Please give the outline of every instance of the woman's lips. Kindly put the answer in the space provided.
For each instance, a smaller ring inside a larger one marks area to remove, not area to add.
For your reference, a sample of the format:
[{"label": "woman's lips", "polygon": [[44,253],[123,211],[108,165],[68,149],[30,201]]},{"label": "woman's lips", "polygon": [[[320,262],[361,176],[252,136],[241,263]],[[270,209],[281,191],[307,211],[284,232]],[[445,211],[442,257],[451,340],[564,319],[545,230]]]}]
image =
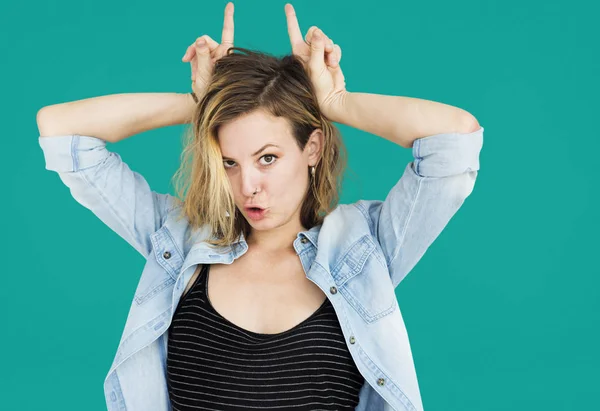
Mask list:
[{"label": "woman's lips", "polygon": [[249,218],[256,221],[260,220],[264,218],[267,211],[267,209],[263,209],[259,207],[245,207],[246,212]]}]

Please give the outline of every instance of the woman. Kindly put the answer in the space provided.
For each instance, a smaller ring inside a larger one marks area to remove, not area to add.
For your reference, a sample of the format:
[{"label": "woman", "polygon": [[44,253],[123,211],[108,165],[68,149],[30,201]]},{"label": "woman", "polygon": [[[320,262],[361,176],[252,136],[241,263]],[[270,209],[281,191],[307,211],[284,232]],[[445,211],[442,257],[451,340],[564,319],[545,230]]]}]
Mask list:
[{"label": "woman", "polygon": [[[477,174],[483,131],[473,116],[461,109],[429,101],[346,91],[340,64],[341,50],[319,29],[312,26],[303,40],[292,5],[285,6],[293,55],[280,58],[233,47],[233,4],[227,4],[221,45],[205,35],[188,49],[182,60],[191,63],[194,95],[112,95],[44,108],[37,116],[47,169],[56,171],[75,197],[147,258],[116,356],[104,384],[108,410],[268,409],[279,410],[423,410],[408,339],[394,291],[472,191]],[[343,145],[333,121],[353,126],[412,149],[415,157],[384,201],[361,201],[348,205],[337,205],[339,184],[344,165]],[[115,142],[151,128],[191,122],[193,127],[179,174],[179,198],[152,191],[142,176],[130,170],[117,154],[106,150],[106,141]]]}]

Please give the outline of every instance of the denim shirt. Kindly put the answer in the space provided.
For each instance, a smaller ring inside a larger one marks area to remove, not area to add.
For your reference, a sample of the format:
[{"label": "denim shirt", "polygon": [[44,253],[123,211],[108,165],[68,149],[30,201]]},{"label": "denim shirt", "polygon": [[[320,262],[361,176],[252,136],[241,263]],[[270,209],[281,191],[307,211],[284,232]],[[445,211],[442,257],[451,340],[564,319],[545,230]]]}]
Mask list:
[{"label": "denim shirt", "polygon": [[[407,332],[394,290],[411,270],[473,190],[477,175],[484,128],[471,133],[443,133],[416,139],[412,149],[414,159],[406,165],[401,177],[383,201],[361,201],[351,204],[340,204],[324,220],[322,224],[297,234],[293,244],[308,279],[316,284],[330,300],[337,315],[350,352],[365,381],[359,393],[358,411],[423,411],[423,406]],[[167,333],[174,311],[198,264],[230,264],[249,249],[242,235],[236,243],[217,249],[209,247],[205,241],[210,235],[207,225],[193,230],[181,213],[181,203],[173,196],[152,191],[144,177],[130,169],[117,153],[107,150],[105,141],[92,136],[73,134],[39,138],[47,170],[55,170],[76,201],[87,208],[147,259],[132,302],[116,355],[104,381],[105,400],[109,411],[171,411],[166,378]]]}]

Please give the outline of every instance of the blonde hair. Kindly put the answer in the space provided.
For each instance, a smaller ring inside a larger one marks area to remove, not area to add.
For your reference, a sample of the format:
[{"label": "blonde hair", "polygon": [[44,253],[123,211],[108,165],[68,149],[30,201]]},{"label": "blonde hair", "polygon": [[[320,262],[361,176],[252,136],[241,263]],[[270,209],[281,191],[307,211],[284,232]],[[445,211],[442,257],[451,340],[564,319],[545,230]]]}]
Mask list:
[{"label": "blonde hair", "polygon": [[274,116],[286,118],[299,148],[303,150],[312,132],[320,128],[324,134],[321,154],[313,179],[308,168],[310,189],[306,193],[300,213],[301,223],[306,229],[321,224],[326,215],[338,205],[342,174],[346,168],[347,155],[337,127],[320,112],[311,81],[301,61],[294,54],[278,58],[268,54],[243,48],[235,47],[216,62],[211,80],[194,113],[190,128],[184,134],[184,145],[181,164],[174,177],[177,198],[183,203],[182,212],[194,229],[208,224],[212,238],[206,242],[216,246],[229,245],[238,240],[241,232],[246,238],[252,228],[235,205],[232,188],[223,165],[220,148],[217,137],[221,126],[241,116],[260,109]]}]

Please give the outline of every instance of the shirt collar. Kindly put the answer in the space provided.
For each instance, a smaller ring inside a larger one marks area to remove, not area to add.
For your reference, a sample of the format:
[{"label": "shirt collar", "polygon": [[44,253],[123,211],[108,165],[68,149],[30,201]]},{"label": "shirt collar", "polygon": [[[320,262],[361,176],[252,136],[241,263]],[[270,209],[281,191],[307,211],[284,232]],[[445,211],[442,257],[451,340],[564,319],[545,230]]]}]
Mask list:
[{"label": "shirt collar", "polygon": [[[320,231],[321,225],[317,225],[306,231],[301,231],[297,234],[297,238],[301,238],[303,236],[307,238],[314,247],[317,247],[318,241],[318,236]],[[247,243],[244,234],[240,233],[238,240],[234,241],[231,245],[233,249],[240,247],[247,248]]]}]

